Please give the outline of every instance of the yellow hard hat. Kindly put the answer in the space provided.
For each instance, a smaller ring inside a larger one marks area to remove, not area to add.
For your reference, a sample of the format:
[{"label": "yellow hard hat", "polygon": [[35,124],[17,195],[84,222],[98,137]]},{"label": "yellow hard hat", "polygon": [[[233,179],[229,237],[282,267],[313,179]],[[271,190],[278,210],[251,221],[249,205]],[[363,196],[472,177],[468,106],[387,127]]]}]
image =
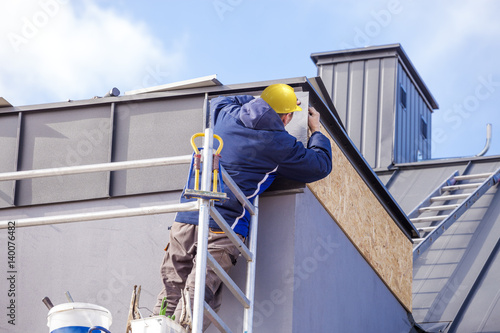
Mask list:
[{"label": "yellow hard hat", "polygon": [[271,106],[274,111],[281,114],[293,112],[302,110],[297,104],[297,98],[295,94],[294,90],[291,86],[284,84],[274,84],[267,87],[263,92],[260,97]]}]

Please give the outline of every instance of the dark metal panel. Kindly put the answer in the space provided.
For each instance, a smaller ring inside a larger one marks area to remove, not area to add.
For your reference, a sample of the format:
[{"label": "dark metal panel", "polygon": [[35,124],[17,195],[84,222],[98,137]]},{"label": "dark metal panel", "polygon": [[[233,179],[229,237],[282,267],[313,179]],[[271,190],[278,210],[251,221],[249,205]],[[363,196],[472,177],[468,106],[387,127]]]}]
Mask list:
[{"label": "dark metal panel", "polygon": [[[398,66],[397,94],[395,140],[395,163],[404,163],[415,162],[420,159],[430,159],[430,137],[427,130],[427,139],[425,139],[422,133],[422,118],[427,124],[427,128],[430,128],[430,121],[431,111],[428,107],[419,91],[400,62]],[[406,102],[406,107],[403,106],[403,98]]]},{"label": "dark metal panel", "polygon": [[[174,98],[162,100],[143,101],[135,103],[117,104],[115,112],[115,145],[113,155],[113,162],[185,155],[193,153],[190,143],[190,139],[193,134],[203,131],[203,96],[196,97]],[[113,172],[112,196],[182,189],[186,181],[189,165],[179,165],[177,166],[170,166],[118,171]]]},{"label": "dark metal panel", "polygon": [[[0,116],[0,150],[1,154],[0,163],[0,172],[9,172],[16,171],[17,166],[18,138],[18,131],[19,116],[16,114],[6,115]],[[0,183],[0,208],[10,206],[14,204],[14,197],[15,181],[4,181]]]},{"label": "dark metal panel", "polygon": [[401,88],[403,79],[402,77],[403,75],[399,69],[397,72],[397,80],[395,84],[396,94],[395,108],[394,131],[394,162],[399,163],[403,160],[401,156],[402,156],[404,150],[403,137],[403,126],[404,122],[405,110],[401,105],[402,94],[401,93]]},{"label": "dark metal panel", "polygon": [[428,108],[426,104],[422,101],[422,105],[423,109],[424,117],[428,125],[427,138],[425,143],[424,141],[424,149],[425,153],[424,155],[424,159],[431,159],[432,157],[432,139],[433,141],[432,134],[432,110]]},{"label": "dark metal panel", "polygon": [[[107,162],[110,148],[109,138],[111,125],[109,105],[99,105],[93,107],[77,108],[63,112],[53,111],[24,114],[21,130],[21,140],[22,144],[20,152],[19,170],[28,170],[101,163]],[[21,205],[37,204],[51,202],[78,200],[103,197],[108,196],[108,172],[88,174],[48,177],[18,181],[16,192],[16,204]]]}]

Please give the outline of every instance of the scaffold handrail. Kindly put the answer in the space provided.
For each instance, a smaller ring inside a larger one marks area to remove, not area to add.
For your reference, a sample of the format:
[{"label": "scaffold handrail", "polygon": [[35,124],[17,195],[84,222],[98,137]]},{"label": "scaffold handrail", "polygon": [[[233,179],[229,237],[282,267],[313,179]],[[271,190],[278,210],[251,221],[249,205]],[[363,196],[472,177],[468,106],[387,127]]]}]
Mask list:
[{"label": "scaffold handrail", "polygon": [[20,219],[12,219],[4,221],[0,221],[0,229],[8,228],[9,222],[15,221],[16,228],[21,227],[48,225],[75,222],[82,222],[115,218],[126,217],[172,213],[184,211],[194,211],[198,210],[198,202],[185,202],[187,203],[182,203],[144,207],[122,209],[94,212],[90,212],[73,214],[48,216]]},{"label": "scaffold handrail", "polygon": [[0,173],[0,181],[17,180],[53,176],[59,176],[76,174],[87,173],[122,170],[140,168],[184,164],[190,164],[193,155],[183,155],[179,156],[158,158],[104,163],[83,165],[62,167],[30,170]]}]

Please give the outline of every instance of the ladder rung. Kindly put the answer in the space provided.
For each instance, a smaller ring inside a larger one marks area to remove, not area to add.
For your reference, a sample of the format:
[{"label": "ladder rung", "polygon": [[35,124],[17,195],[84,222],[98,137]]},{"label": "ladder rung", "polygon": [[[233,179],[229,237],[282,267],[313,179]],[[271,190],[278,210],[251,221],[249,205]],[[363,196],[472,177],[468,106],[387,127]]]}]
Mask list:
[{"label": "ladder rung", "polygon": [[433,227],[426,227],[418,228],[418,231],[427,232],[428,232],[432,231],[438,227],[434,226],[431,226]]},{"label": "ladder rung", "polygon": [[465,180],[476,179],[487,178],[494,174],[495,173],[483,173],[481,174],[475,174],[469,175],[455,176],[454,179],[458,181]]},{"label": "ladder rung", "polygon": [[414,243],[414,244],[418,244],[422,242],[425,238],[415,238],[413,239],[412,239]]},{"label": "ladder rung", "polygon": [[250,306],[250,301],[237,285],[234,282],[231,278],[223,269],[220,265],[213,257],[208,251],[207,254],[207,263],[214,271],[226,286],[240,302],[245,308]]},{"label": "ladder rung", "polygon": [[219,330],[221,332],[229,333],[232,332],[230,329],[215,311],[204,301],[204,312],[210,320]]},{"label": "ladder rung", "polygon": [[423,217],[413,218],[409,220],[413,223],[428,222],[437,221],[441,221],[447,218],[450,215],[436,215],[438,216],[433,216]]},{"label": "ladder rung", "polygon": [[481,183],[471,183],[467,184],[463,184],[447,186],[442,187],[442,192],[451,191],[465,189],[467,189],[476,188],[483,184]]},{"label": "ladder rung", "polygon": [[439,211],[448,210],[452,210],[460,206],[460,204],[454,204],[450,205],[432,206],[427,207],[423,207],[419,209],[420,212],[429,211]]},{"label": "ladder rung", "polygon": [[465,194],[446,195],[444,195],[433,197],[431,198],[431,202],[443,201],[460,199],[464,199],[468,197],[469,197],[470,194],[465,193]]}]

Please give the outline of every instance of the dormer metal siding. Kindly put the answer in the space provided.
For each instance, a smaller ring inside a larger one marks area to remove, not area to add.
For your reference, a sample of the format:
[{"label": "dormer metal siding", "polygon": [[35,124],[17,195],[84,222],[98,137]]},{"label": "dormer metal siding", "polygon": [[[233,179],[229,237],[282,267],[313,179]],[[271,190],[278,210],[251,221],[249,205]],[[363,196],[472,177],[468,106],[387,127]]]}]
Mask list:
[{"label": "dormer metal siding", "polygon": [[418,160],[431,158],[431,121],[432,110],[437,108],[437,104],[404,52],[399,44],[387,46],[321,53],[310,55],[318,68],[318,75],[322,78],[349,136],[372,168],[386,168],[392,164],[414,162]]}]

